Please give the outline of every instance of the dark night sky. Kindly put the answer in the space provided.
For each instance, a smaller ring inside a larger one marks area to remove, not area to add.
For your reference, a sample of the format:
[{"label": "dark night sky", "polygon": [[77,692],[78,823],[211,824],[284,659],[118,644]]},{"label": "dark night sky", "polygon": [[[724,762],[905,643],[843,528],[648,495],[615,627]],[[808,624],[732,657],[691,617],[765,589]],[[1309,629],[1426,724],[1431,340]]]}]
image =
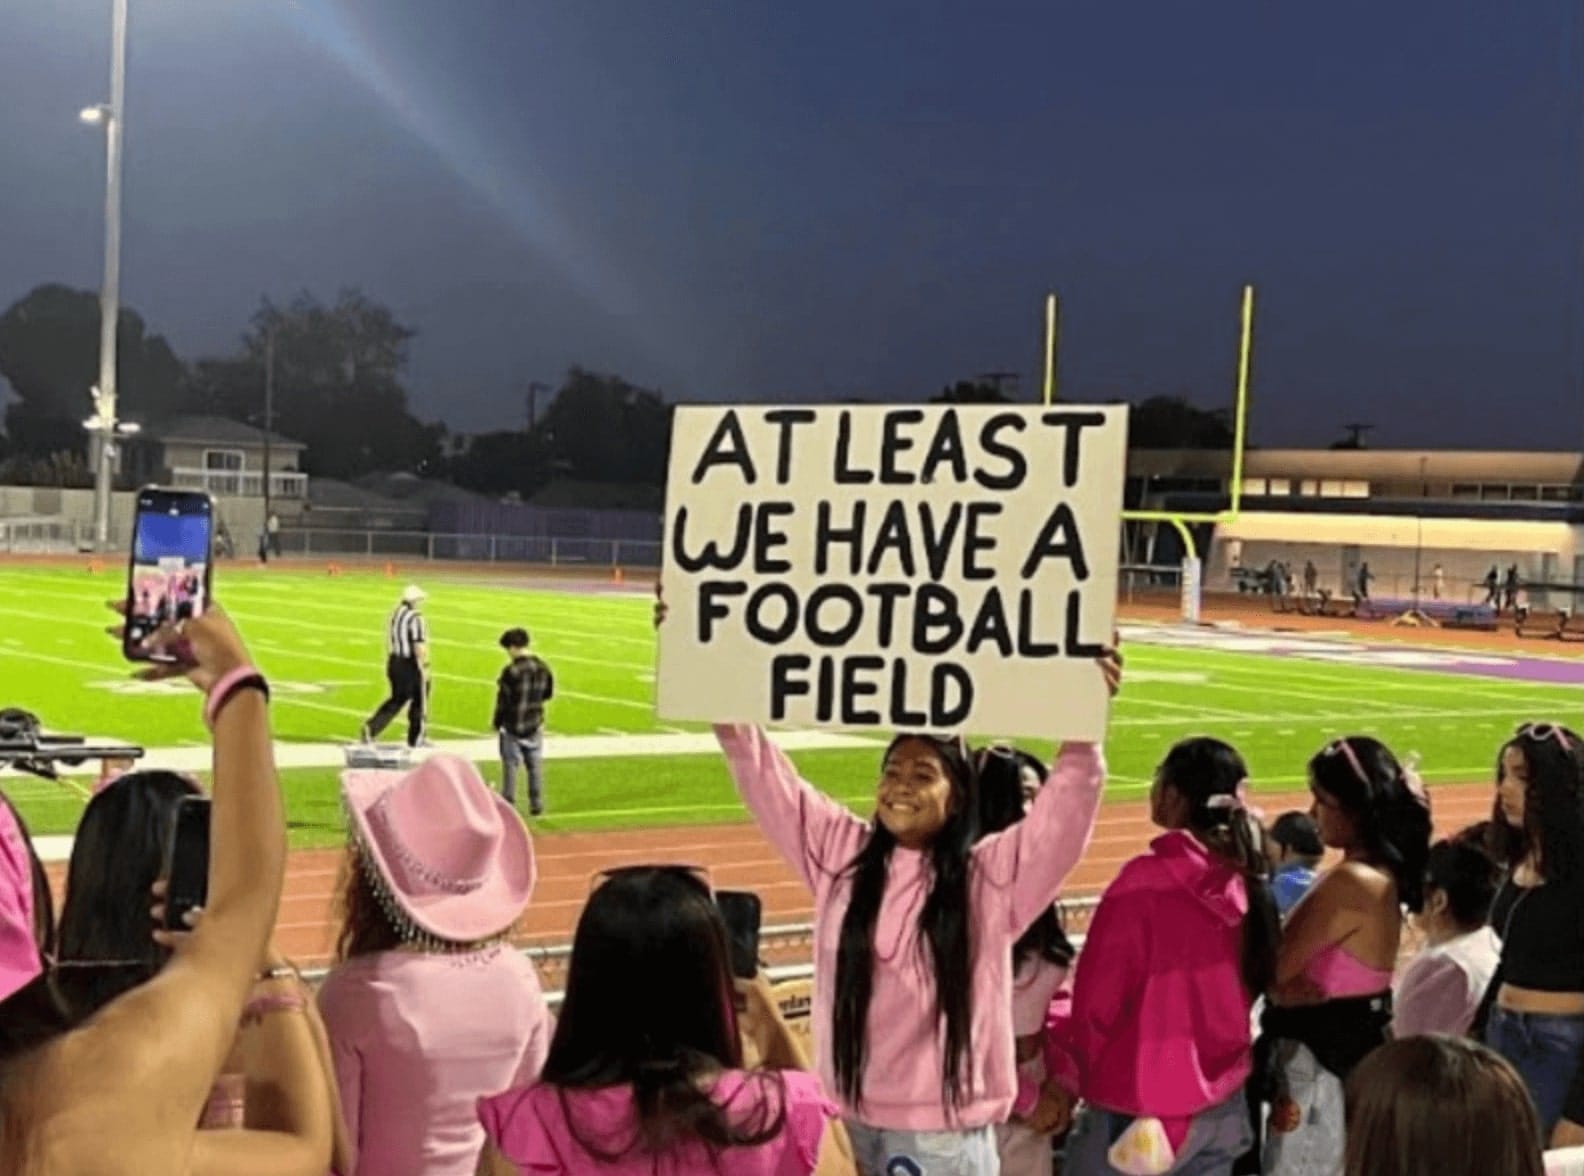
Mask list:
[{"label": "dark night sky", "polygon": [[[1584,40],[1577,0],[1334,0],[1326,4],[1120,0],[837,2],[833,0],[132,0],[123,295],[187,357],[230,348],[260,297],[359,284],[418,327],[410,376],[417,410],[466,429],[516,423],[525,384],[581,363],[686,397],[913,397],[989,369],[1024,370],[1026,391],[1037,388],[1043,292],[1065,296],[1063,395],[1077,399],[1188,392],[1206,404],[1229,398],[1240,283],[1260,287],[1254,438],[1266,444],[1328,442],[1347,419],[1377,422],[1376,444],[1571,447],[1584,443]],[[110,0],[0,0],[0,306],[47,280],[97,289],[101,260],[102,137],[75,114],[107,93]]]}]

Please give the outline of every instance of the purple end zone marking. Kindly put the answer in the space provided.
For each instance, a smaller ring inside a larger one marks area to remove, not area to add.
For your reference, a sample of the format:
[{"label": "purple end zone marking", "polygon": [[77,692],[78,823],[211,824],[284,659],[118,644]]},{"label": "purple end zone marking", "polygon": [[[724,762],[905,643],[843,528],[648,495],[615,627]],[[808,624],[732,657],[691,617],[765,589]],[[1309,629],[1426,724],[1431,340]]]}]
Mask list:
[{"label": "purple end zone marking", "polygon": [[1301,632],[1218,627],[1213,636],[1204,631],[1169,627],[1137,633],[1144,642],[1178,647],[1214,649],[1364,668],[1397,669],[1551,686],[1584,686],[1584,659],[1551,659],[1447,647],[1373,643]]}]

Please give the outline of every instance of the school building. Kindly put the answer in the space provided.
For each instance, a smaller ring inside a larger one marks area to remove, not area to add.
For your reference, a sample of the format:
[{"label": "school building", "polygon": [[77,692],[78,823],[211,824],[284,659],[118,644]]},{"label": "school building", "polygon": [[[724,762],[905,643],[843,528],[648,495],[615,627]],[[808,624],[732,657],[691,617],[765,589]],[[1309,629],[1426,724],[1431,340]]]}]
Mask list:
[{"label": "school building", "polygon": [[[1523,452],[1251,449],[1246,452],[1241,507],[1236,521],[1193,527],[1208,592],[1235,588],[1234,568],[1261,569],[1276,559],[1300,572],[1307,560],[1317,565],[1320,587],[1342,594],[1350,591],[1359,565],[1367,562],[1375,577],[1372,591],[1379,596],[1412,596],[1417,578],[1428,595],[1433,568],[1440,564],[1447,599],[1484,600],[1483,580],[1493,565],[1503,574],[1515,564],[1536,606],[1570,604],[1572,585],[1584,585],[1584,454],[1576,452]],[[1126,497],[1128,507],[1183,513],[1212,513],[1230,508],[1231,453],[1224,451],[1161,450],[1130,453]],[[1170,524],[1130,524],[1125,537],[1128,562],[1170,566],[1182,560],[1182,541]]]}]

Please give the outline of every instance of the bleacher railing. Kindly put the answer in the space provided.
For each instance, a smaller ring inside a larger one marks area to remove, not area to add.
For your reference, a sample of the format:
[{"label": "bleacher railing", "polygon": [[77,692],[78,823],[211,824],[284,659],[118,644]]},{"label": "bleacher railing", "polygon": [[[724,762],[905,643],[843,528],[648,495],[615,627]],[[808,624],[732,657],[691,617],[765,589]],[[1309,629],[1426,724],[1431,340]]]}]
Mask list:
[{"label": "bleacher railing", "polygon": [[279,534],[281,554],[286,557],[316,558],[338,556],[373,559],[415,559],[485,563],[540,564],[554,567],[659,568],[662,545],[657,541],[560,536],[436,533],[417,530],[386,530],[283,527]]},{"label": "bleacher railing", "polygon": [[70,522],[57,518],[0,518],[0,553],[13,554],[56,554],[76,551],[86,542],[92,532],[87,524]]}]

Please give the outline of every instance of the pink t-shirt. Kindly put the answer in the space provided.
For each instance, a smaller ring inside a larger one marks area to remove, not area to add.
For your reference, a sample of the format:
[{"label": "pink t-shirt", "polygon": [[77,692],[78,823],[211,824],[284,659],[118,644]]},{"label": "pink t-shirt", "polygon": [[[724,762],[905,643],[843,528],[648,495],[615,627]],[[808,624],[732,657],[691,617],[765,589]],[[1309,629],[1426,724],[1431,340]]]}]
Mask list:
[{"label": "pink t-shirt", "polygon": [[357,1154],[355,1169],[341,1176],[473,1176],[485,1138],[473,1110],[478,1097],[535,1079],[547,1054],[553,1026],[534,967],[519,951],[503,946],[464,955],[427,954],[397,950],[358,957],[336,968],[322,985],[317,999],[328,1031],[344,1111]]},{"label": "pink t-shirt", "polygon": [[[617,1176],[680,1176],[697,1173],[718,1173],[722,1176],[807,1176],[814,1171],[827,1122],[838,1113],[835,1105],[823,1095],[815,1075],[793,1071],[772,1075],[725,1071],[716,1082],[712,1094],[715,1102],[725,1108],[735,1124],[751,1129],[774,1118],[777,1098],[776,1077],[785,1087],[785,1121],[780,1134],[762,1146],[731,1148],[718,1153],[713,1164],[706,1148],[695,1141],[663,1156],[637,1152],[608,1162],[592,1155],[578,1142],[584,1139],[603,1152],[620,1152],[632,1141],[632,1096],[630,1086],[565,1091],[546,1084],[517,1089],[478,1102],[478,1117],[493,1145],[522,1172],[536,1176],[597,1172]],[[576,1121],[576,1135],[567,1117],[569,1109]]]}]

